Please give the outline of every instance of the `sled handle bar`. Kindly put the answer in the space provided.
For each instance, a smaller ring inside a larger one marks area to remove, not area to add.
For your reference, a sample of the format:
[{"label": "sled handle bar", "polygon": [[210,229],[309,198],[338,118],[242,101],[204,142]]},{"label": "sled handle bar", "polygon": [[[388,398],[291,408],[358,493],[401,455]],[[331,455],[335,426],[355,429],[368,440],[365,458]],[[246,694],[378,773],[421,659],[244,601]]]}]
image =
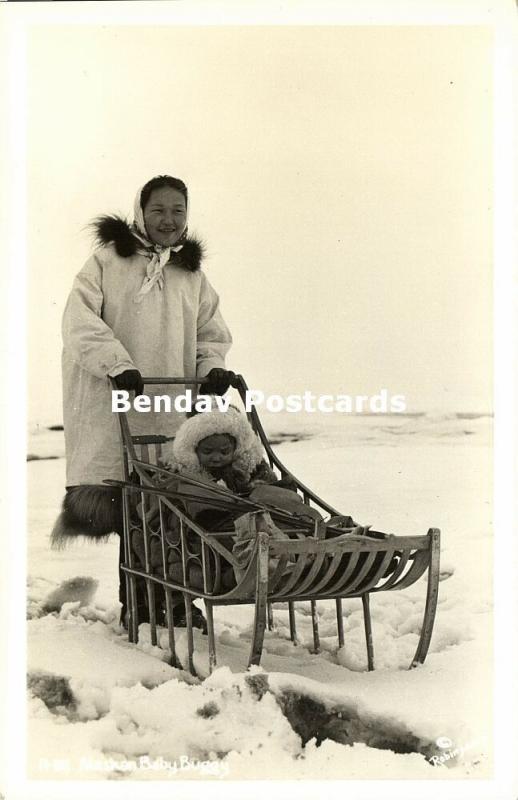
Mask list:
[{"label": "sled handle bar", "polygon": [[[179,377],[173,378],[151,377],[142,377],[143,383],[150,385],[180,385],[187,384],[200,385],[207,381],[207,376],[203,377]],[[234,375],[229,384],[237,389],[239,376]]]},{"label": "sled handle bar", "polygon": [[173,385],[186,384],[202,384],[206,380],[205,378],[193,377],[165,378],[157,377],[142,377],[143,383],[151,385],[154,384],[158,384],[165,385],[169,384]]}]

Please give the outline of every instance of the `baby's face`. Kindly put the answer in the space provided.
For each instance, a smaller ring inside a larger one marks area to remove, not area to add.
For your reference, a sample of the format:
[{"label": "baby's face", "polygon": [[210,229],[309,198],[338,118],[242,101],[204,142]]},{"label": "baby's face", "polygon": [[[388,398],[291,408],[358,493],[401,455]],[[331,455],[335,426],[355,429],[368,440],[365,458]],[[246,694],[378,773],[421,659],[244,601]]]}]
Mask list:
[{"label": "baby's face", "polygon": [[232,436],[225,434],[214,434],[201,440],[196,448],[196,452],[200,465],[211,473],[218,472],[232,463],[236,447],[236,443]]}]

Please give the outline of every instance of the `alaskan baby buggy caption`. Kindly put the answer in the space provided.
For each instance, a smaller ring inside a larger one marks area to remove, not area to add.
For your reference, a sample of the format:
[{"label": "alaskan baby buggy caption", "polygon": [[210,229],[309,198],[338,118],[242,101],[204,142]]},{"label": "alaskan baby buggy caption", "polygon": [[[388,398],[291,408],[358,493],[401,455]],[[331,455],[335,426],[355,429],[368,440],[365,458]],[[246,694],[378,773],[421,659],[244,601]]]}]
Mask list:
[{"label": "alaskan baby buggy caption", "polygon": [[[248,666],[260,664],[265,628],[272,628],[274,603],[288,604],[290,639],[297,643],[294,603],[306,600],[310,604],[314,651],[320,652],[317,601],[335,600],[339,648],[345,645],[342,606],[343,598],[360,598],[363,609],[368,669],[374,669],[374,651],[369,600],[372,593],[406,589],[428,572],[425,607],[418,646],[410,667],[425,662],[432,634],[438,595],[440,548],[440,530],[431,527],[426,535],[402,536],[361,528],[319,497],[286,469],[273,451],[254,407],[245,414],[271,470],[295,492],[300,505],[286,507],[275,501],[275,492],[241,493],[182,471],[174,473],[164,467],[163,451],[169,440],[163,435],[132,436],[126,412],[119,413],[124,479],[105,483],[123,488],[123,556],[121,567],[125,577],[128,602],[127,624],[129,641],[138,642],[140,622],[149,620],[151,643],[157,645],[157,627],[167,627],[171,664],[187,668],[194,674],[193,600],[204,600],[210,672],[217,664],[213,608],[218,605],[253,604],[254,616]],[[187,641],[187,664],[180,664],[175,645],[175,610],[181,602]],[[146,377],[143,384],[197,386],[201,379]],[[233,383],[244,406],[248,388],[240,374]],[[206,525],[208,507],[219,512],[217,524]]]}]

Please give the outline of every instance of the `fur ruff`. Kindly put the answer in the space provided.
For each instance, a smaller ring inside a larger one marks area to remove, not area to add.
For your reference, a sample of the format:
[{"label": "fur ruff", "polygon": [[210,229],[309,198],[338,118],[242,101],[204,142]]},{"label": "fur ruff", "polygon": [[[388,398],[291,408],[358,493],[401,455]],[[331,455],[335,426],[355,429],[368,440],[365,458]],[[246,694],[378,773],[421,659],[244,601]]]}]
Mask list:
[{"label": "fur ruff", "polygon": [[106,541],[110,534],[115,533],[122,534],[123,528],[122,500],[120,490],[113,488],[94,485],[82,485],[69,488],[64,498],[61,512],[54,525],[51,535],[51,548],[56,549],[64,549],[71,541],[77,541],[78,537],[83,536],[90,540],[101,541]]},{"label": "fur ruff", "polygon": [[90,604],[100,582],[91,577],[77,576],[63,582],[46,596],[42,604],[42,610],[47,613],[58,612],[60,611],[64,603],[75,602],[79,602],[80,606],[85,606]]},{"label": "fur ruff", "polygon": [[186,420],[179,429],[173,442],[166,443],[162,449],[162,461],[169,468],[175,471],[185,471],[193,475],[214,480],[209,472],[201,467],[195,450],[201,440],[214,434],[230,434],[236,441],[236,448],[232,466],[244,473],[247,481],[264,457],[261,442],[254,432],[245,415],[240,412],[236,407],[230,406],[227,412],[214,409],[209,412],[202,412]]},{"label": "fur ruff", "polygon": [[[102,215],[93,220],[90,226],[94,233],[95,243],[99,246],[104,246],[110,243],[114,245],[117,254],[124,259],[133,256],[142,245],[133,235],[130,225],[124,218],[114,215]],[[171,263],[193,272],[199,270],[205,252],[203,242],[195,237],[188,237],[179,253],[171,252]]]}]

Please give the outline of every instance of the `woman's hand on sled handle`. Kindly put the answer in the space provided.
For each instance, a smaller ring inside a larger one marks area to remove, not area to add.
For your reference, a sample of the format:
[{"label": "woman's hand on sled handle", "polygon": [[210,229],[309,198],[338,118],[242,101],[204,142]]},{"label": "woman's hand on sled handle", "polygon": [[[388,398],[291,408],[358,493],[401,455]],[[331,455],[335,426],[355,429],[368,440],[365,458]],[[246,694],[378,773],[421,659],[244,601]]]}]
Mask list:
[{"label": "woman's hand on sled handle", "polygon": [[144,382],[140,371],[136,369],[129,369],[114,377],[114,382],[119,390],[134,391],[136,396],[142,395],[144,391]]},{"label": "woman's hand on sled handle", "polygon": [[234,372],[221,368],[212,368],[209,372],[200,388],[199,393],[202,394],[210,394],[223,395],[236,380],[236,376]]}]

